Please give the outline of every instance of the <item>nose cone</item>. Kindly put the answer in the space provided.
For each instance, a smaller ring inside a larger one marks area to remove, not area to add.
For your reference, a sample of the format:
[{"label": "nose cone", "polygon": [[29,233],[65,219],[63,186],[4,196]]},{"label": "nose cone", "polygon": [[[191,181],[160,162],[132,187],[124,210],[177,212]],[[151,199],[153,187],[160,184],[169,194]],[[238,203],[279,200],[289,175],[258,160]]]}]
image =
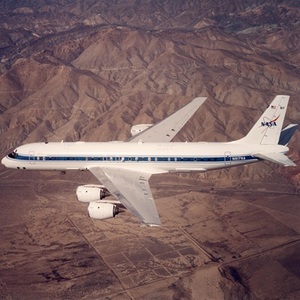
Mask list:
[{"label": "nose cone", "polygon": [[1,161],[2,164],[7,167],[7,161],[8,161],[7,157],[4,157]]}]

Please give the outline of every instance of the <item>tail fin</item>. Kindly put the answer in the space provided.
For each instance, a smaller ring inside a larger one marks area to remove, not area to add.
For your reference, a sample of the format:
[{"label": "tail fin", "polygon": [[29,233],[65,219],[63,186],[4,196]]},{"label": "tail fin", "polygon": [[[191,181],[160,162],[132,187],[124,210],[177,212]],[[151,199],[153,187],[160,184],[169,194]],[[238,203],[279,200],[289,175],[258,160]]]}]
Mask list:
[{"label": "tail fin", "polygon": [[259,119],[246,136],[240,140],[244,143],[250,144],[273,145],[278,144],[286,112],[289,100],[289,96],[285,95],[277,95],[270,105],[261,116]]}]

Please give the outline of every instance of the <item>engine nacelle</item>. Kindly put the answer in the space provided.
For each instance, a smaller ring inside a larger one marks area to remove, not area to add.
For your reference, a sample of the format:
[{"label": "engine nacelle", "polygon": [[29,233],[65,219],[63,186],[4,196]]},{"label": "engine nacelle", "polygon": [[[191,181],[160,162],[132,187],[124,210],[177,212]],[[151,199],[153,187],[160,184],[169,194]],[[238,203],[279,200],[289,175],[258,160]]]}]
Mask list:
[{"label": "engine nacelle", "polygon": [[131,127],[131,135],[134,136],[147,129],[153,126],[153,124],[138,124]]},{"label": "engine nacelle", "polygon": [[102,203],[98,201],[99,202],[90,202],[88,207],[88,211],[89,215],[91,218],[100,220],[104,219],[111,218],[115,217],[116,214],[118,214],[118,208],[116,205],[109,203]]},{"label": "engine nacelle", "polygon": [[100,200],[110,195],[108,191],[104,186],[98,185],[82,185],[84,186],[79,186],[76,191],[76,195],[78,200],[81,202],[90,202]]}]

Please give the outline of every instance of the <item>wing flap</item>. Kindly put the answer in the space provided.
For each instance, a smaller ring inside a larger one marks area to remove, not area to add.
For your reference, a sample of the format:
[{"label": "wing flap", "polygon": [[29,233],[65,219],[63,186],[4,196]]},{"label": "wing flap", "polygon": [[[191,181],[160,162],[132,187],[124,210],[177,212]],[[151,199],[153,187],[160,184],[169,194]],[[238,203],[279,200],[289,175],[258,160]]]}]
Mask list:
[{"label": "wing flap", "polygon": [[128,140],[128,142],[136,142],[141,141],[149,143],[150,142],[158,142],[156,143],[165,142],[170,142],[180,130],[193,115],[204,102],[208,98],[204,97],[197,97],[192,101],[182,108],[170,116],[153,126],[147,129],[136,135]]},{"label": "wing flap", "polygon": [[107,188],[109,192],[117,198],[121,203],[144,223],[150,226],[160,226],[160,219],[157,210],[148,181],[151,176],[151,174],[118,168],[109,168],[91,167],[89,169],[98,180]]}]

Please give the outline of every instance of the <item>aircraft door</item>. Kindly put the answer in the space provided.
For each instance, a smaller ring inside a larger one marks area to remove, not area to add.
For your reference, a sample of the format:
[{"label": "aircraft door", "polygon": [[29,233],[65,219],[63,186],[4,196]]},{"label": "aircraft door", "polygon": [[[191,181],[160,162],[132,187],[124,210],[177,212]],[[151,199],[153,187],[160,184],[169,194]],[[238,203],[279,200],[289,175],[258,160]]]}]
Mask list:
[{"label": "aircraft door", "polygon": [[230,151],[226,151],[224,154],[224,162],[226,166],[232,165],[231,164],[231,153]]},{"label": "aircraft door", "polygon": [[34,152],[35,151],[30,151],[29,154],[29,162],[30,164],[34,164],[35,163]]}]

